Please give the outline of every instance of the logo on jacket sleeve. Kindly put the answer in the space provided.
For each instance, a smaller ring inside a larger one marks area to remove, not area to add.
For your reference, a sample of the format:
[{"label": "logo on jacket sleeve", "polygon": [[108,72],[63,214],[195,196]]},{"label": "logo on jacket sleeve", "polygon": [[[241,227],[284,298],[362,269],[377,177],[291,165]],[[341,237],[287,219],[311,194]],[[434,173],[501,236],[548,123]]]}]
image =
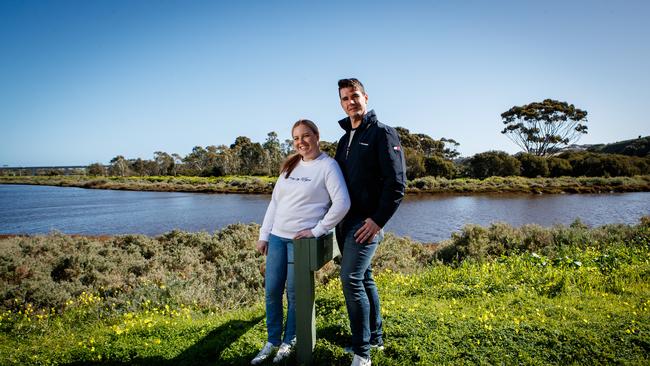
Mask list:
[{"label": "logo on jacket sleeve", "polygon": [[393,150],[397,151],[401,151],[401,147],[399,146],[393,146]]}]

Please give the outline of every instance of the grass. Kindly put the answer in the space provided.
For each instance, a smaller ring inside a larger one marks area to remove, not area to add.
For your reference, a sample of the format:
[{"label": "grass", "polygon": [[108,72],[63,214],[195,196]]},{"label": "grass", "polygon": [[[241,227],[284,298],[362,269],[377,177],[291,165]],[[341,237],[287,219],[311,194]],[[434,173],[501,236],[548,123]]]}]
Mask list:
[{"label": "grass", "polygon": [[[433,251],[408,239],[389,236],[376,256],[376,278],[382,300],[386,347],[383,352],[373,352],[373,365],[450,364],[590,364],[649,364],[650,357],[650,219],[644,218],[638,226],[612,225],[590,229],[578,222],[570,227],[543,228],[532,225],[518,229],[500,223],[489,227],[468,226]],[[262,295],[246,285],[238,290],[252,294],[246,305],[183,302],[177,293],[164,291],[171,284],[163,281],[157,285],[161,293],[153,297],[134,288],[119,295],[93,287],[70,296],[64,303],[34,306],[26,292],[16,300],[5,299],[0,319],[0,359],[7,365],[246,365],[265,341]],[[352,358],[341,350],[350,338],[346,309],[335,268],[329,268],[317,288],[317,342],[313,357],[316,365],[348,365]],[[131,245],[124,245],[125,240],[105,240],[102,245],[133,252],[137,241],[152,248],[151,267],[156,260],[167,261],[164,250],[183,253],[186,246],[206,256],[204,248],[216,248],[218,243],[235,243],[248,237],[256,228],[241,225],[213,235],[182,233],[155,238],[131,237]],[[33,246],[31,251],[7,252],[4,247],[24,248],[35,241],[35,237],[5,238],[0,241],[3,287],[20,286],[26,279],[18,280],[9,270],[13,262],[46,255],[43,247]],[[71,267],[73,280],[89,269]],[[232,258],[253,250],[250,242]],[[168,268],[155,273],[178,272],[183,268]],[[187,275],[198,275],[205,270],[197,267]],[[61,236],[73,244],[84,239]],[[292,357],[286,364],[296,363]]]},{"label": "grass", "polygon": [[[418,178],[408,182],[407,193],[413,194],[422,193],[508,193],[513,192],[536,193],[592,193],[650,191],[650,175],[629,177],[569,177],[547,178],[503,177],[492,177],[481,180],[466,178],[451,179],[430,177]],[[136,177],[53,176],[0,176],[0,184],[25,184],[107,189],[145,191],[165,191],[219,193],[261,193],[270,194],[277,177],[239,176],[215,177],[158,176]]]},{"label": "grass", "polygon": [[418,178],[408,182],[408,193],[415,193],[531,193],[535,194],[546,193],[554,194],[559,193],[596,193],[619,192],[650,191],[650,176],[618,177],[569,177],[547,178],[529,178],[517,176],[511,177],[492,177],[481,180],[468,178],[451,179],[430,177]]},{"label": "grass", "polygon": [[175,176],[118,177],[74,176],[0,176],[0,184],[23,184],[89,188],[94,189],[107,189],[141,191],[186,192],[209,193],[252,193],[256,194],[271,193],[276,179],[271,177],[245,176],[205,177]]}]

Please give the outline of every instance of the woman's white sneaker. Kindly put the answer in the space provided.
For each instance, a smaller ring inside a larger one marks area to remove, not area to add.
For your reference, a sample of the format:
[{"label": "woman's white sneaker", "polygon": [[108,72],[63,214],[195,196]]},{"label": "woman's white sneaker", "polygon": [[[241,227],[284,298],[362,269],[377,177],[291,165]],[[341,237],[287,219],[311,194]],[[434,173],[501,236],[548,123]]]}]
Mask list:
[{"label": "woman's white sneaker", "polygon": [[290,354],[292,350],[292,344],[282,343],[279,348],[276,355],[273,360],[273,363],[278,363],[287,358]]},{"label": "woman's white sneaker", "polygon": [[267,342],[265,345],[255,357],[251,360],[251,364],[253,365],[257,365],[261,363],[267,358],[270,356],[273,350],[274,346],[271,342]]}]

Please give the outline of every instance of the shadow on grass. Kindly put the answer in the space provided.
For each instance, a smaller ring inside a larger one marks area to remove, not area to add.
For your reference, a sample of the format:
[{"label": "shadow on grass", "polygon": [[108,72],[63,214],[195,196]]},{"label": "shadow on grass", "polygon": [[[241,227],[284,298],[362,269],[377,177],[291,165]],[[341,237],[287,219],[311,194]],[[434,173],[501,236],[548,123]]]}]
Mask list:
[{"label": "shadow on grass", "polygon": [[237,340],[251,328],[262,320],[264,316],[259,316],[249,321],[237,320],[231,320],[214,329],[202,339],[182,352],[171,360],[162,358],[161,356],[141,358],[136,357],[129,361],[115,361],[111,360],[101,361],[80,361],[67,364],[67,366],[100,365],[106,366],[110,365],[123,366],[130,365],[153,366],[181,366],[246,365],[250,364],[250,360],[255,356],[255,352],[248,354],[241,354],[238,358],[225,361],[221,359],[221,353]]},{"label": "shadow on grass", "polygon": [[351,340],[349,335],[340,336],[343,334],[347,333],[347,329],[339,325],[330,325],[325,327],[317,328],[317,339],[327,340],[329,343],[340,346],[342,348],[350,344]]}]

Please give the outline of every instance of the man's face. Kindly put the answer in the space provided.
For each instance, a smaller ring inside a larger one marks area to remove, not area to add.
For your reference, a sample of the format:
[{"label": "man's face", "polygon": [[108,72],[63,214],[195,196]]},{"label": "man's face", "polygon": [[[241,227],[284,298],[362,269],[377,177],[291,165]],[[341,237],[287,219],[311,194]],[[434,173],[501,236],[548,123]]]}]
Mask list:
[{"label": "man's face", "polygon": [[351,87],[340,89],[340,99],[341,105],[346,114],[352,119],[357,119],[363,117],[367,110],[367,106],[368,96],[362,92],[358,89]]}]

